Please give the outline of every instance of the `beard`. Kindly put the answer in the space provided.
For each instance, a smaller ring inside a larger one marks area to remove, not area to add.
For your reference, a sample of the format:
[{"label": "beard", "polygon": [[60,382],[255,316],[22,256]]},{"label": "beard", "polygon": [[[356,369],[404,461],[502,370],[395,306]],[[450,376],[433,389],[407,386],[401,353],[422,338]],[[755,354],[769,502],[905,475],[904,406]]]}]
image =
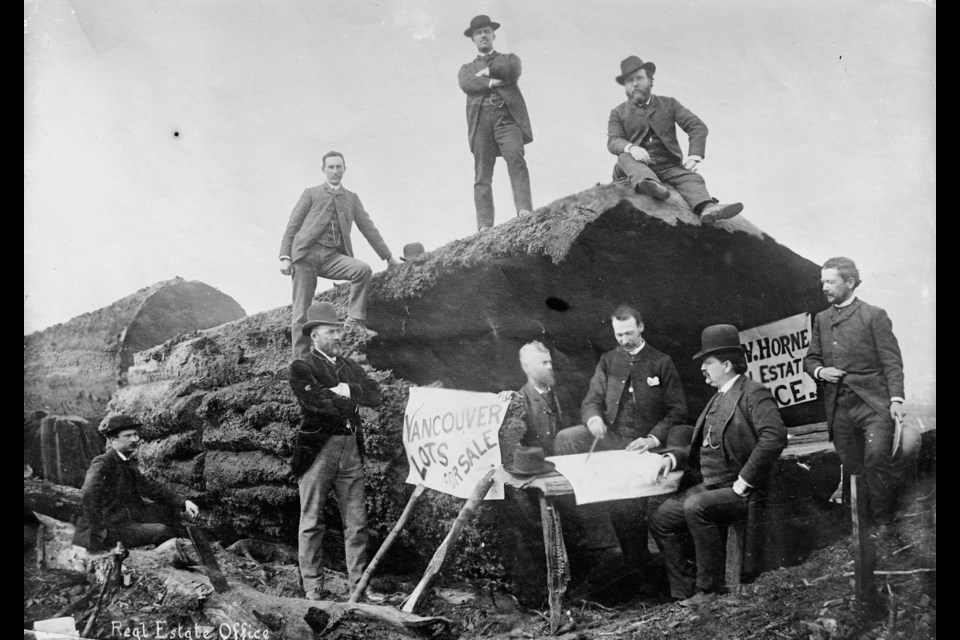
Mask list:
[{"label": "beard", "polygon": [[628,97],[632,103],[639,106],[646,102],[650,95],[651,89],[645,90],[637,90],[628,93]]},{"label": "beard", "polygon": [[535,381],[538,386],[543,387],[550,387],[552,388],[555,384],[555,375],[552,371],[550,372],[543,373],[536,377]]},{"label": "beard", "polygon": [[342,348],[339,341],[328,341],[321,343],[314,342],[314,348],[332,357],[339,356],[342,352]]}]

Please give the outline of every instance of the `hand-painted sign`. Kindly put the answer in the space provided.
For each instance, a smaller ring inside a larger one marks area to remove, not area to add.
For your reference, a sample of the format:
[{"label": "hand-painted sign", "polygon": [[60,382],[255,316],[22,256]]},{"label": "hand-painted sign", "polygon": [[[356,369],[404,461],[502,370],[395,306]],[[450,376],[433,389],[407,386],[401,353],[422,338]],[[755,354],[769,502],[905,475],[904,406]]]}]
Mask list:
[{"label": "hand-painted sign", "polygon": [[[479,481],[490,468],[501,465],[498,433],[505,417],[509,402],[500,401],[496,394],[411,386],[404,418],[403,442],[410,468],[406,483],[423,484],[428,488],[466,499]],[[496,481],[485,499],[503,499],[502,481]]]},{"label": "hand-painted sign", "polygon": [[780,320],[740,332],[740,341],[746,352],[748,365],[748,376],[768,387],[782,408],[817,399],[816,382],[803,371],[803,359],[809,347],[811,331],[811,318],[809,313],[802,313]]}]

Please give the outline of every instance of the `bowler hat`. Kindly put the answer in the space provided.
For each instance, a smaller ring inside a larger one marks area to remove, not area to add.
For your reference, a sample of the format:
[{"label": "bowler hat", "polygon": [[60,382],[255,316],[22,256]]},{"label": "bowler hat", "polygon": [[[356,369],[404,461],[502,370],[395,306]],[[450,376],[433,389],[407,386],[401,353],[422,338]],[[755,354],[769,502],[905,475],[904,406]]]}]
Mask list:
[{"label": "bowler hat", "polygon": [[343,324],[339,319],[337,312],[333,304],[329,302],[319,302],[312,305],[307,312],[307,317],[308,321],[302,326],[302,334],[309,336],[310,332],[314,327],[322,324],[335,325],[339,326]]},{"label": "bowler hat", "polygon": [[403,261],[422,259],[425,255],[425,250],[423,244],[418,242],[406,244],[403,248],[403,255],[400,259]]},{"label": "bowler hat", "polygon": [[615,78],[619,84],[624,85],[626,77],[640,69],[646,69],[649,76],[655,74],[656,66],[653,62],[644,62],[638,56],[632,55],[621,61],[620,65],[621,69],[621,74]]},{"label": "bowler hat", "polygon": [[505,470],[514,475],[523,476],[533,476],[548,473],[555,470],[555,464],[545,460],[544,450],[540,447],[524,446],[519,446],[514,453],[514,458],[512,464],[504,466]]},{"label": "bowler hat", "polygon": [[500,24],[492,21],[487,15],[478,15],[471,19],[469,28],[464,31],[464,35],[470,38],[472,38],[474,32],[478,29],[489,26],[495,31],[500,27]]},{"label": "bowler hat", "polygon": [[701,350],[694,355],[692,359],[696,360],[721,351],[742,350],[738,330],[734,325],[728,324],[710,325],[702,331],[701,340],[702,346]]},{"label": "bowler hat", "polygon": [[140,427],[142,424],[131,417],[124,414],[115,414],[105,418],[98,427],[98,432],[102,435],[106,436],[127,429],[135,429]]}]

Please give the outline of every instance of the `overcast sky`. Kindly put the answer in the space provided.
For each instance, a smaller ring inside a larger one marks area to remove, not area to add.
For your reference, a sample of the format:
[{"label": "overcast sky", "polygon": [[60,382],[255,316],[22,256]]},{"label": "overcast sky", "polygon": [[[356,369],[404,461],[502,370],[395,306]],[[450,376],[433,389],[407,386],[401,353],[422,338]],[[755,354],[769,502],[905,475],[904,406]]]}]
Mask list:
[{"label": "overcast sky", "polygon": [[[833,255],[850,255],[862,269],[861,298],[888,310],[904,352],[909,399],[935,402],[935,172],[935,4],[902,0],[647,0],[465,2],[446,0],[30,0],[24,2],[24,334],[105,306],[145,286],[177,276],[204,282],[235,298],[250,314],[290,304],[290,282],[278,272],[278,244],[290,212],[304,188],[321,183],[320,158],[330,148],[346,154],[345,187],[357,192],[396,255],[407,242],[423,242],[429,250],[475,232],[471,160],[467,144],[463,94],[457,86],[457,70],[477,52],[463,32],[472,16],[484,12],[502,24],[494,46],[523,60],[522,86],[536,138],[527,148],[535,208],[609,179],[614,158],[605,149],[608,111],[626,98],[615,80],[621,59],[632,53],[658,64],[654,93],[676,97],[711,128],[702,172],[714,196],[746,204],[743,215],[781,243],[818,264]],[[498,223],[513,215],[506,167],[498,162],[494,184]],[[353,247],[378,270],[385,266],[360,236]]]}]

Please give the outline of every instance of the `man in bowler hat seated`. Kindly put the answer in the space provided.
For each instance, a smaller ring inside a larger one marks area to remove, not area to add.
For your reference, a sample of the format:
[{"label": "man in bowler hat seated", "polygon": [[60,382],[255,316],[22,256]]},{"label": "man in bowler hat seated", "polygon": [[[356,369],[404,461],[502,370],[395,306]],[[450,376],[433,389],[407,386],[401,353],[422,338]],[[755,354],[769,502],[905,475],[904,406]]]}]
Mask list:
[{"label": "man in bowler hat seated", "polygon": [[[673,186],[706,225],[738,215],[744,207],[741,203],[721,204],[707,192],[704,179],[696,172],[704,156],[708,128],[701,119],[674,98],[652,95],[656,65],[652,62],[644,62],[638,56],[630,55],[621,62],[621,72],[615,81],[624,86],[628,100],[619,105],[609,113],[607,150],[619,158],[614,170],[614,179],[628,178],[636,191],[660,200],[666,200],[670,193],[663,183]],[[687,134],[689,141],[689,153],[685,161],[675,132],[678,125]]]},{"label": "man in bowler hat seated", "polygon": [[[318,302],[309,307],[302,331],[313,344],[305,358],[294,360],[290,370],[290,384],[303,413],[292,462],[292,472],[298,479],[300,514],[298,546],[299,566],[306,598],[316,600],[323,599],[322,540],[325,532],[324,513],[325,503],[331,488],[336,496],[342,518],[347,571],[351,590],[356,586],[368,564],[368,537],[363,460],[363,436],[359,406],[373,407],[378,405],[381,398],[379,385],[357,363],[341,354],[340,335],[343,324],[331,302]],[[365,597],[382,601],[383,597],[368,590]]]},{"label": "man in bowler hat seated", "polygon": [[761,504],[765,487],[781,452],[787,444],[787,433],[774,398],[767,388],[744,375],[747,370],[746,357],[741,347],[737,328],[731,324],[708,326],[702,333],[702,349],[693,358],[702,360],[701,371],[706,382],[718,390],[696,420],[691,443],[686,447],[674,447],[662,456],[660,474],[681,468],[684,475],[678,492],[664,501],[650,519],[652,533],[665,558],[672,596],[684,607],[698,607],[712,602],[724,587],[725,551],[721,526],[747,522],[750,510]]},{"label": "man in bowler hat seated", "polygon": [[162,485],[142,475],[138,468],[134,455],[141,441],[139,433],[140,423],[127,415],[115,414],[104,419],[97,430],[107,439],[107,451],[93,459],[82,488],[82,514],[75,531],[73,542],[93,552],[103,551],[120,542],[126,547],[155,545],[177,536],[177,531],[171,524],[171,515],[158,504],[144,501],[144,495],[171,508],[183,510],[191,520],[200,513],[197,505]]}]

